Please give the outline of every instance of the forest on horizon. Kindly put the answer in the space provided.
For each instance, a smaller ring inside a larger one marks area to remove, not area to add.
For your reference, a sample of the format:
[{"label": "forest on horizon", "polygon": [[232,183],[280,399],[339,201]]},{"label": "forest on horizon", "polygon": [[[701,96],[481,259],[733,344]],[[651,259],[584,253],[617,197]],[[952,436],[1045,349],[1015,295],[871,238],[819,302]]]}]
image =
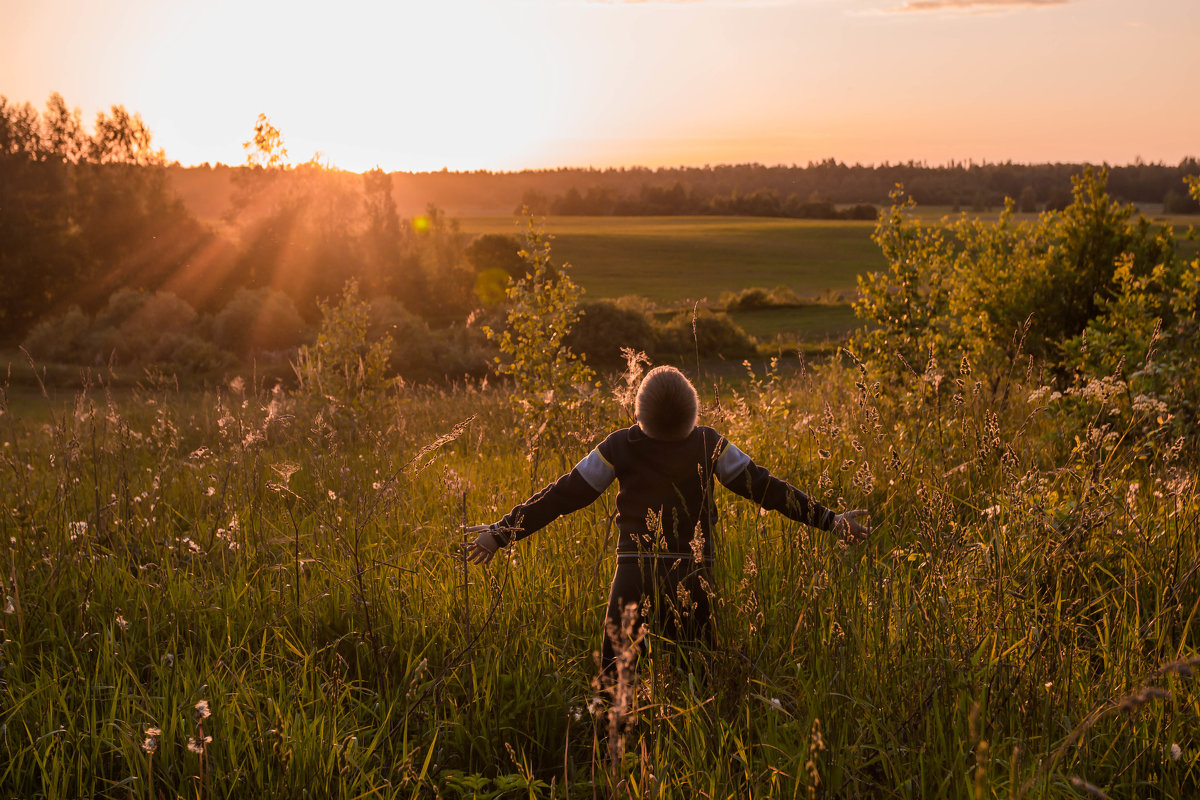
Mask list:
[{"label": "forest on horizon", "polygon": [[[768,166],[756,163],[691,167],[564,168],[507,172],[481,171],[389,172],[394,201],[402,214],[420,214],[430,203],[452,214],[511,214],[524,207],[537,214],[604,216],[703,214],[834,218],[849,205],[887,205],[890,191],[899,183],[921,206],[939,206],[974,211],[997,209],[1010,197],[1022,213],[1063,209],[1071,200],[1071,178],[1089,166],[1105,166],[1109,190],[1116,200],[1175,214],[1200,213],[1200,206],[1187,194],[1182,182],[1187,175],[1200,174],[1200,160],[1188,156],[1175,165],[1139,162],[1122,165],[1093,165],[1086,163],[1025,164],[1010,162],[953,162],[939,166],[918,162],[873,165],[847,164],[831,158],[801,166]],[[200,219],[219,219],[230,207],[235,176],[245,166],[209,165],[187,167],[174,163],[168,168],[171,184]],[[350,177],[358,174],[333,170]]]}]

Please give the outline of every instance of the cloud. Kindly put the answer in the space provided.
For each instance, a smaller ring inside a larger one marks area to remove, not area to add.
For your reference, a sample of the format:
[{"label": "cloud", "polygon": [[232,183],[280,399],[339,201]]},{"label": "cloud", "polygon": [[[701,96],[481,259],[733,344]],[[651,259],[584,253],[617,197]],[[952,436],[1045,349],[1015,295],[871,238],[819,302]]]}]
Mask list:
[{"label": "cloud", "polygon": [[1047,7],[1067,4],[1074,0],[909,0],[901,6],[889,9],[889,13],[903,13],[949,11],[985,13],[1010,9]]}]

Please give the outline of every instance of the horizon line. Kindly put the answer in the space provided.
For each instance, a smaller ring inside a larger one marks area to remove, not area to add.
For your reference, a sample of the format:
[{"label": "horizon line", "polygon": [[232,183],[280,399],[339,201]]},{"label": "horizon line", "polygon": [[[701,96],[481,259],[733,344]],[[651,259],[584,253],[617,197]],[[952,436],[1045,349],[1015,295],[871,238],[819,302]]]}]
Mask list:
[{"label": "horizon line", "polygon": [[[964,167],[1007,166],[1030,167],[1051,167],[1058,166],[1116,168],[1135,167],[1183,167],[1190,163],[1200,166],[1200,155],[1188,154],[1173,163],[1163,160],[1144,160],[1139,158],[1123,163],[1085,160],[1075,161],[1026,161],[979,159],[967,158],[936,163],[915,159],[905,161],[849,162],[830,157],[820,161],[809,161],[805,164],[780,162],[772,163],[752,161],[650,166],[634,164],[602,166],[564,165],[549,167],[528,167],[517,169],[452,169],[448,168],[415,170],[395,169],[382,170],[387,174],[426,175],[519,175],[531,173],[576,172],[619,172],[636,171],[659,172],[726,169],[745,167],[755,167],[771,169],[808,169],[829,165],[852,168],[873,169],[900,167],[914,167],[930,169],[950,169]],[[228,164],[220,161],[185,164],[176,159],[165,164],[167,168],[197,169],[238,168],[253,168],[248,163]],[[335,165],[320,165],[323,170],[361,175],[383,167],[379,165],[362,171]],[[312,161],[286,165],[290,169],[306,166]]]}]

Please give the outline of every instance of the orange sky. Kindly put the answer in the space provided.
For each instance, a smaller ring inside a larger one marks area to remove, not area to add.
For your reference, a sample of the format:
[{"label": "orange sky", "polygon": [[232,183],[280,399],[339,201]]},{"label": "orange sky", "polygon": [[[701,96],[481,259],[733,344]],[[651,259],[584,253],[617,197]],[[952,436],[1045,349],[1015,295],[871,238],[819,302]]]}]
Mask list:
[{"label": "orange sky", "polygon": [[257,114],[264,111],[281,130],[294,161],[320,153],[326,162],[351,170],[516,169],[562,166],[689,165],[749,162],[799,164],[830,157],[849,162],[982,160],[1130,162],[1137,158],[1172,163],[1200,152],[1200,7],[1198,0],[874,0],[445,0],[378,2],[115,0],[0,0],[6,23],[0,31],[0,95],[39,106],[56,90],[90,120],[98,110],[117,103],[140,113],[171,160],[240,163]]}]

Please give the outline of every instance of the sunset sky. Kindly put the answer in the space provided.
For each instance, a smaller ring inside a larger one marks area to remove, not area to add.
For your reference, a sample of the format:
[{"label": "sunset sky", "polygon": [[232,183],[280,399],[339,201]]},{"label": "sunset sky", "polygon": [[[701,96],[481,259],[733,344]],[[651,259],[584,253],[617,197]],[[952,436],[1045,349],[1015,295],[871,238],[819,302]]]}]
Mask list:
[{"label": "sunset sky", "polygon": [[1200,156],[1200,2],[1196,0],[596,0],[428,0],[424,2],[253,2],[249,0],[0,0],[0,95],[41,107],[54,90],[82,110],[89,127],[97,111],[117,103],[141,114],[169,158],[186,164],[245,161],[242,146],[261,111],[281,130],[293,161],[319,154],[331,164],[351,170],[518,169],[562,166],[689,165],[728,163],[801,164],[830,157],[847,162],[983,160],[1129,162],[1138,159],[1176,163],[1186,155]]}]

